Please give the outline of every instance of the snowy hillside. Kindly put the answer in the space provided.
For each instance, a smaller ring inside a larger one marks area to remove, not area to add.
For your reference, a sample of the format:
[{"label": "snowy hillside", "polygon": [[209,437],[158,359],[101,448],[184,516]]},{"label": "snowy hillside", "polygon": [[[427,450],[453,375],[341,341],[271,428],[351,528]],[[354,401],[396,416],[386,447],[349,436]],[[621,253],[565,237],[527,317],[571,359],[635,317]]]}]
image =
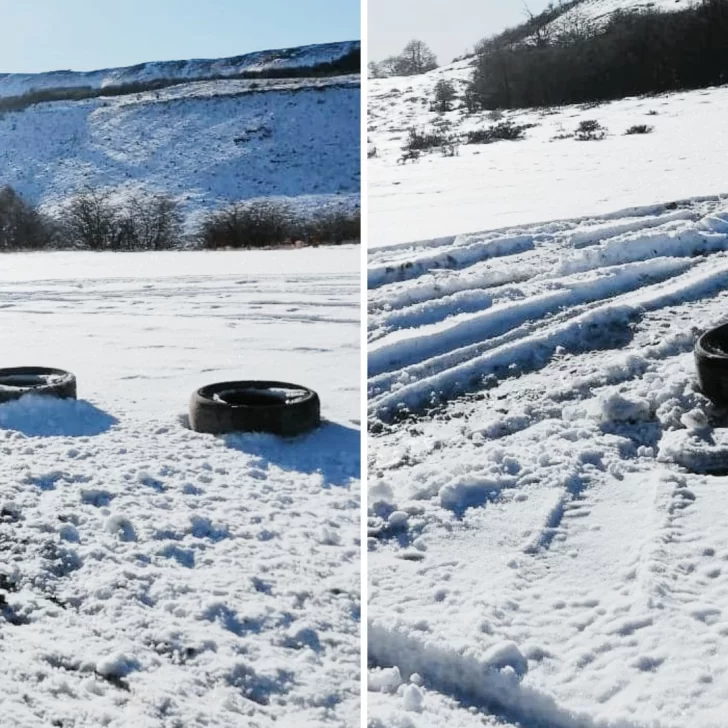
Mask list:
[{"label": "snowy hillside", "polygon": [[299,205],[308,207],[333,204],[358,205],[360,181],[360,99],[359,76],[342,76],[316,79],[281,79],[196,81],[160,90],[106,98],[38,103],[21,110],[0,114],[0,184],[9,184],[32,202],[51,207],[83,188],[146,189],[170,194],[180,202],[191,224],[199,212],[232,201],[256,197],[283,196],[295,198]]},{"label": "snowy hillside", "polygon": [[[728,502],[725,476],[708,475],[719,454],[728,463],[724,416],[698,392],[692,351],[698,332],[725,321],[728,298],[728,197],[717,197],[414,244],[373,250],[370,255],[369,398],[374,437],[370,438],[369,683],[374,726],[506,725],[578,728],[716,727],[722,724],[728,685],[726,598],[728,594]],[[396,422],[402,405],[419,416]]]},{"label": "snowy hillside", "polygon": [[667,12],[683,10],[695,4],[694,0],[584,0],[562,14],[554,23],[555,27],[567,25],[576,18],[581,18],[593,21],[598,24],[609,18],[610,15],[616,11],[635,11],[646,10]]},{"label": "snowy hillside", "polygon": [[[67,368],[78,376],[79,402],[21,400],[0,406],[0,636],[3,656],[0,667],[0,703],[4,725],[22,728],[42,726],[169,728],[173,726],[351,728],[359,724],[360,632],[359,248],[348,246],[334,249],[257,253],[50,253],[3,256],[0,331],[3,341],[3,366],[42,364]],[[191,391],[215,381],[272,376],[309,386],[321,394],[323,428],[288,442],[265,434],[218,437],[193,433],[184,424]]]},{"label": "snowy hillside", "polygon": [[313,45],[287,49],[260,51],[230,58],[156,62],[144,63],[129,67],[106,69],[88,72],[60,71],[31,74],[0,74],[0,99],[20,96],[33,92],[52,89],[99,89],[164,80],[169,81],[192,81],[220,77],[231,77],[247,72],[263,73],[314,67],[321,64],[335,62],[360,48],[360,42],[345,42]]},{"label": "snowy hillside", "polygon": [[[433,86],[442,76],[453,80],[461,95],[470,72],[467,60],[419,77],[372,80],[370,86],[368,136],[378,155],[368,161],[369,187],[369,238],[371,246],[425,239],[530,222],[612,212],[621,208],[657,203],[703,194],[719,194],[726,191],[724,118],[728,112],[728,87],[626,99],[600,104],[505,112],[501,120],[530,126],[523,141],[459,145],[457,157],[444,157],[436,150],[414,162],[398,163],[410,127],[429,130],[440,115],[429,109]],[[458,109],[443,115],[452,126],[452,133],[463,140],[468,131],[488,128],[495,123],[487,112],[468,115]],[[597,120],[609,133],[603,141],[583,142],[569,137],[583,120]],[[650,134],[626,136],[625,131],[634,124],[654,127]]]}]

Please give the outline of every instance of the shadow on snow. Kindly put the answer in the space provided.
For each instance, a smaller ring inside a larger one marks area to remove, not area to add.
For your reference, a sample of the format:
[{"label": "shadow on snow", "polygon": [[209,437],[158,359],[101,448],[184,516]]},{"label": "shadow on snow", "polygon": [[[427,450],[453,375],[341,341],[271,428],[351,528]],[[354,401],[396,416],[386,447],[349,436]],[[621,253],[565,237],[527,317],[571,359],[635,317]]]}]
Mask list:
[{"label": "shadow on snow", "polygon": [[96,436],[105,432],[118,423],[117,419],[84,400],[64,400],[48,397],[30,395],[0,405],[0,429],[17,431],[28,436],[43,437],[65,436],[70,437]]},{"label": "shadow on snow", "polygon": [[321,473],[324,487],[347,486],[352,479],[359,479],[361,475],[360,447],[361,437],[360,429],[325,421],[317,430],[295,438],[282,438],[272,435],[259,433],[233,434],[225,436],[224,441],[228,447],[260,458],[287,471],[310,474]]}]

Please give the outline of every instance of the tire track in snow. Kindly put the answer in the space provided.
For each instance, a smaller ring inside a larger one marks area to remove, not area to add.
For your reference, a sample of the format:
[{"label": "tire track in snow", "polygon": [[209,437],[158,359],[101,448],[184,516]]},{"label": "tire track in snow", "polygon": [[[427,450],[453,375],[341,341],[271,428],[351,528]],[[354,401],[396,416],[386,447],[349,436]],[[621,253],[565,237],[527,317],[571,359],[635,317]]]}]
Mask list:
[{"label": "tire track in snow", "polygon": [[[508,260],[490,259],[474,264],[464,271],[435,269],[414,279],[407,279],[386,284],[370,291],[368,307],[371,313],[379,311],[391,311],[468,290],[520,282],[531,278],[554,277],[554,268],[563,254],[563,246],[579,249],[604,243],[610,239],[649,229],[662,227],[667,232],[679,227],[674,224],[683,221],[694,221],[700,214],[692,210],[682,210],[646,220],[638,218],[621,224],[592,224],[588,222],[554,232],[545,230],[535,237],[539,239],[539,248],[519,254],[519,266],[512,266]],[[552,241],[553,256],[544,255]],[[595,267],[603,266],[605,262],[596,260]],[[589,266],[583,262],[580,270],[588,270]],[[665,257],[667,253],[663,248],[659,253]],[[453,247],[451,255],[455,255],[458,249]],[[417,252],[412,250],[412,257],[416,259]],[[633,260],[640,258],[632,253]]]},{"label": "tire track in snow", "polygon": [[[426,317],[445,317],[436,323],[394,332],[378,340],[370,349],[370,414],[387,422],[401,408],[412,411],[480,387],[485,375],[500,377],[499,370],[530,365],[542,366],[557,346],[572,345],[590,331],[608,326],[626,329],[627,322],[646,311],[681,302],[686,298],[706,296],[725,286],[725,255],[721,253],[728,245],[728,235],[716,221],[723,222],[719,215],[706,215],[689,229],[660,231],[653,224],[647,234],[622,232],[611,240],[586,248],[566,248],[556,273],[594,271],[601,286],[589,280],[574,284],[568,291],[561,290],[545,293],[540,297],[527,297],[530,281],[523,285],[524,300],[493,306],[478,314],[448,315],[447,298],[440,299]],[[549,280],[549,271],[535,278],[555,287],[564,284],[564,278]],[[675,257],[649,260],[656,249]],[[605,278],[611,264],[622,271],[611,279]],[[710,264],[697,262],[696,253],[705,257],[713,250]],[[611,296],[611,301],[585,309],[579,308]],[[483,301],[490,291],[475,291],[472,296]],[[683,224],[671,213],[668,224]],[[668,282],[654,284],[660,275]],[[648,275],[638,280],[636,270]],[[566,316],[566,322],[559,323],[558,316]],[[691,266],[694,272],[684,273]]]},{"label": "tire track in snow", "polygon": [[498,287],[522,282],[533,278],[542,267],[543,252],[539,250],[526,253],[519,256],[519,266],[513,266],[510,260],[495,260],[477,264],[465,271],[432,271],[415,280],[390,284],[370,291],[368,297],[368,311],[374,320],[377,316],[386,316],[419,304],[423,304],[460,293]]},{"label": "tire track in snow", "polygon": [[[721,196],[715,195],[693,197],[671,202],[626,208],[601,215],[559,220],[527,226],[509,226],[473,234],[469,238],[476,235],[497,237],[527,230],[541,234],[553,234],[557,232],[567,232],[579,229],[599,228],[604,231],[600,236],[600,240],[610,235],[610,229],[625,231],[626,220],[634,218],[635,232],[646,227],[652,227],[656,221],[669,219],[674,211],[701,211],[704,206],[710,206],[721,201]],[[454,235],[426,240],[377,246],[369,252],[370,263],[385,263],[404,256],[411,256],[418,251],[450,247],[463,236]],[[644,220],[644,225],[640,227],[640,220]]]},{"label": "tire track in snow", "polygon": [[[378,667],[398,667],[403,677],[417,673],[424,679],[426,687],[448,695],[483,713],[530,728],[642,728],[640,723],[622,720],[612,721],[596,720],[585,714],[575,712],[561,706],[549,695],[522,684],[521,680],[527,669],[526,659],[514,643],[495,644],[482,658],[449,650],[445,647],[429,643],[397,629],[370,622],[368,630],[368,653],[370,665]],[[655,723],[649,728],[659,728]]]},{"label": "tire track in snow", "polygon": [[683,272],[692,265],[688,260],[661,259],[652,262],[621,267],[613,271],[608,269],[599,277],[571,283],[564,281],[562,289],[534,296],[469,316],[457,316],[449,326],[434,326],[394,333],[369,347],[369,372],[371,376],[419,362],[461,347],[505,334],[527,322],[542,319],[556,312],[622,294],[649,283],[653,283]]},{"label": "tire track in snow", "polygon": [[427,255],[397,264],[370,267],[368,271],[368,288],[376,288],[393,281],[416,278],[435,268],[460,269],[481,261],[495,257],[510,256],[533,249],[535,240],[529,235],[517,235],[510,237],[498,238],[491,240],[482,240],[466,245],[455,246],[448,252]]}]

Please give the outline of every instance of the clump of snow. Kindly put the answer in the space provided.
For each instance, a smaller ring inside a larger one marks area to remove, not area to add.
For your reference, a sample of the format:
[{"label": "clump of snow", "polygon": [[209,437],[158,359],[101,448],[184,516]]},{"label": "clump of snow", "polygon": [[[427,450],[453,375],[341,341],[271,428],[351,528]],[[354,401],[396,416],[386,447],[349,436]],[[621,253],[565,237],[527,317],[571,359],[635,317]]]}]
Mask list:
[{"label": "clump of snow", "polygon": [[728,209],[722,207],[712,211],[699,220],[697,224],[699,228],[720,235],[728,235]]},{"label": "clump of snow", "polygon": [[105,523],[105,529],[109,534],[117,535],[124,541],[137,541],[137,534],[131,521],[128,517],[118,514],[108,517]]},{"label": "clump of snow", "polygon": [[99,660],[96,664],[96,672],[105,677],[111,677],[122,678],[137,670],[141,667],[137,660],[122,653],[115,653],[107,656]]},{"label": "clump of snow", "polygon": [[414,684],[406,685],[403,692],[403,703],[405,711],[420,713],[423,709],[424,697],[420,688]]},{"label": "clump of snow", "polygon": [[377,668],[369,671],[368,678],[368,689],[371,691],[377,691],[395,693],[403,682],[399,668],[395,666],[390,668]]},{"label": "clump of snow", "polygon": [[340,535],[337,530],[331,527],[322,526],[319,532],[318,541],[323,545],[337,546],[340,545],[342,540]]},{"label": "clump of snow", "polygon": [[396,529],[405,527],[409,519],[409,514],[403,511],[393,511],[388,517],[388,522],[389,526]]},{"label": "clump of snow", "polygon": [[368,490],[369,496],[372,503],[393,503],[393,490],[383,479],[377,479],[372,482]]},{"label": "clump of snow", "polygon": [[528,670],[528,664],[526,659],[518,647],[515,643],[506,641],[501,643],[495,644],[486,651],[483,656],[483,662],[487,665],[495,669],[502,670],[508,668],[512,669],[514,673],[520,676],[524,675]]},{"label": "clump of snow", "polygon": [[645,399],[632,398],[623,395],[617,392],[611,392],[601,396],[598,401],[599,413],[599,417],[602,422],[642,422],[651,419],[652,415],[650,403]]}]

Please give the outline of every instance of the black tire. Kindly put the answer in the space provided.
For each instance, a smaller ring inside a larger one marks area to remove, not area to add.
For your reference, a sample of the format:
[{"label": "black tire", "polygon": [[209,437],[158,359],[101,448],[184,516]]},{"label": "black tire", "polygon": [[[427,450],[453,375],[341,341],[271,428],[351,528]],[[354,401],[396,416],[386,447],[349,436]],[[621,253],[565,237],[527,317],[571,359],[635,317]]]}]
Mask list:
[{"label": "black tire", "polygon": [[719,406],[728,406],[728,324],[708,330],[700,336],[695,346],[694,353],[700,390],[712,401]]},{"label": "black tire", "polygon": [[69,372],[59,369],[43,367],[15,367],[13,368],[0,368],[0,403],[16,400],[26,395],[31,394],[47,396],[64,399],[77,399],[77,386],[76,377]]},{"label": "black tire", "polygon": [[[216,383],[203,387],[192,394],[190,402],[190,426],[193,431],[214,434],[223,434],[237,432],[266,432],[284,436],[296,436],[320,426],[320,401],[318,395],[310,389],[293,384],[271,381],[237,381]],[[295,393],[296,397],[288,397],[285,392]]]}]

